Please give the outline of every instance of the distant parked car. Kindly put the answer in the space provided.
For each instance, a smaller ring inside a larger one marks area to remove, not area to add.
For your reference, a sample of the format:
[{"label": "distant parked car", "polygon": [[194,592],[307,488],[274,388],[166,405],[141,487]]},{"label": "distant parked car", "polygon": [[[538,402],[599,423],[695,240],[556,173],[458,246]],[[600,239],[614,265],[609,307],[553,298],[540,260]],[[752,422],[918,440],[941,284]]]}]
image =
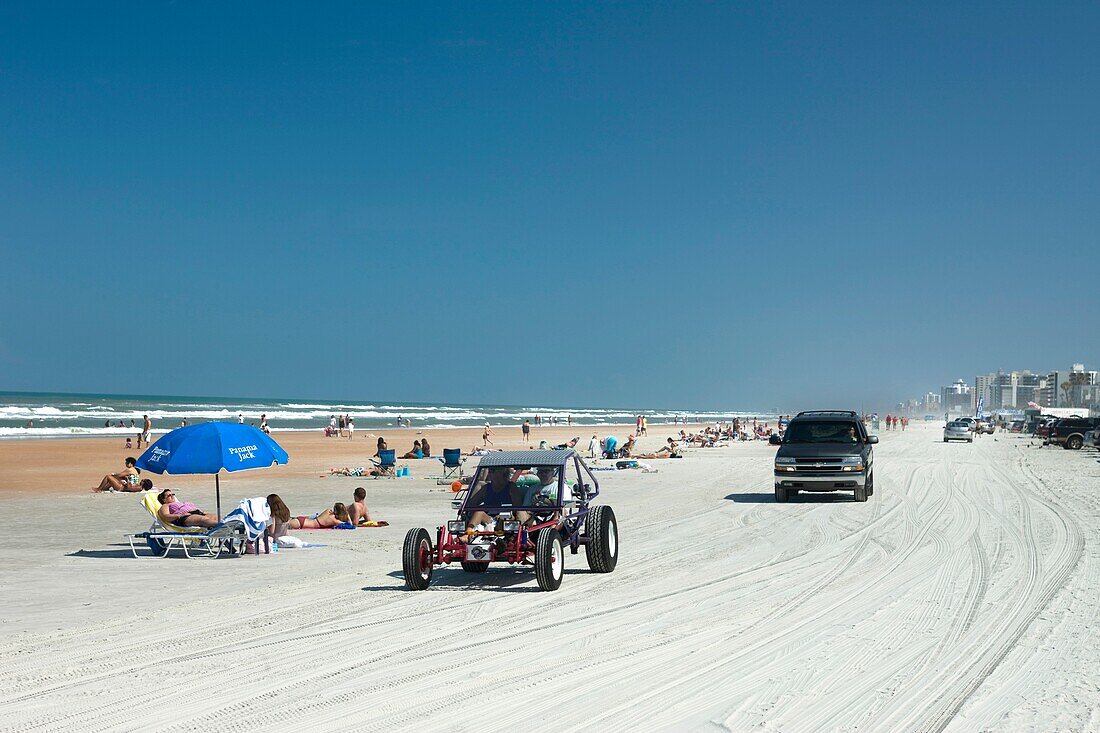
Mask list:
[{"label": "distant parked car", "polygon": [[968,428],[971,432],[977,432],[978,419],[971,417],[961,417],[956,419],[956,422],[961,422],[966,424]]},{"label": "distant parked car", "polygon": [[1084,439],[1085,433],[1096,428],[1100,422],[1100,418],[1064,418],[1056,421],[1050,429],[1047,439],[1048,444],[1061,445],[1064,449],[1079,450],[1085,443]]},{"label": "distant parked car", "polygon": [[971,430],[969,424],[962,420],[956,420],[946,424],[943,433],[943,441],[946,443],[955,440],[962,440],[971,443],[974,441],[974,434]]},{"label": "distant parked car", "polygon": [[980,420],[977,423],[977,432],[984,434],[994,434],[996,425],[992,421]]},{"label": "distant parked car", "polygon": [[1051,428],[1058,418],[1047,418],[1035,424],[1036,425],[1033,434],[1034,437],[1044,438],[1044,443],[1046,443],[1050,433]]},{"label": "distant parked car", "polygon": [[1009,428],[1009,432],[1018,433],[1022,432],[1025,424],[1023,420],[1015,420],[1010,424]]}]

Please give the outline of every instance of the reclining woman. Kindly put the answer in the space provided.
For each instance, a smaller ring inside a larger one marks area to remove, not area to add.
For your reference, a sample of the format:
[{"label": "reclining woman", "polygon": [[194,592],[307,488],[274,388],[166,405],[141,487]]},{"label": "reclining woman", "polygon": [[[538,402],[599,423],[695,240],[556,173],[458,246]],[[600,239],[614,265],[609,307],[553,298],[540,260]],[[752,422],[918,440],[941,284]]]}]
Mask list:
[{"label": "reclining woman", "polygon": [[137,492],[142,490],[139,481],[140,469],[136,469],[136,459],[128,456],[125,460],[125,468],[118,472],[106,475],[98,486],[92,489],[93,492],[113,491],[126,492]]},{"label": "reclining woman", "polygon": [[164,523],[182,527],[202,527],[211,528],[216,527],[219,523],[217,516],[198,509],[193,503],[177,501],[173,489],[165,489],[156,496],[161,504],[157,517]]},{"label": "reclining woman", "polygon": [[666,439],[667,445],[655,452],[635,455],[634,458],[641,459],[650,459],[675,458],[680,456],[677,443],[671,438]]},{"label": "reclining woman", "polygon": [[312,516],[302,516],[291,517],[288,524],[288,529],[324,529],[334,527],[339,524],[351,522],[346,506],[342,502],[337,502],[332,507]]}]

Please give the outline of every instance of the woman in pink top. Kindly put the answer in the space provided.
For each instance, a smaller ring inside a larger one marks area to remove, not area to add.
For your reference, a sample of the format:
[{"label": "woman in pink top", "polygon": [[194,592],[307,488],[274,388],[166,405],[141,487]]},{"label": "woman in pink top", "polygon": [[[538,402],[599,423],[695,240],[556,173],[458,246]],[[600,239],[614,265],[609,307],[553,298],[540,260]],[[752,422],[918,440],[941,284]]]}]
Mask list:
[{"label": "woman in pink top", "polygon": [[217,516],[201,511],[193,503],[176,501],[175,495],[172,489],[166,489],[157,496],[161,506],[158,512],[159,519],[168,524],[183,527],[202,527],[213,528],[219,524]]}]

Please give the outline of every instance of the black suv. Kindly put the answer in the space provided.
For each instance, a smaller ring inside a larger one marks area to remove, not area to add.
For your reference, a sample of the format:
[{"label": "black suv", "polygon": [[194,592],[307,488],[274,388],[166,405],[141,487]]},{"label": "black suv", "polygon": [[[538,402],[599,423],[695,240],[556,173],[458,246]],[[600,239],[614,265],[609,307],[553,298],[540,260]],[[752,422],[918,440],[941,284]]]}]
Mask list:
[{"label": "black suv", "polygon": [[821,492],[845,489],[853,491],[855,501],[864,503],[873,492],[873,456],[872,445],[878,442],[878,436],[868,434],[857,413],[850,411],[811,411],[799,413],[790,421],[776,455],[774,469],[776,502],[786,502],[789,495],[796,494],[800,490]]},{"label": "black suv", "polygon": [[1100,418],[1080,418],[1072,417],[1057,420],[1050,428],[1046,443],[1061,445],[1064,449],[1076,450],[1081,448],[1084,443],[1084,436],[1086,432],[1100,428]]}]

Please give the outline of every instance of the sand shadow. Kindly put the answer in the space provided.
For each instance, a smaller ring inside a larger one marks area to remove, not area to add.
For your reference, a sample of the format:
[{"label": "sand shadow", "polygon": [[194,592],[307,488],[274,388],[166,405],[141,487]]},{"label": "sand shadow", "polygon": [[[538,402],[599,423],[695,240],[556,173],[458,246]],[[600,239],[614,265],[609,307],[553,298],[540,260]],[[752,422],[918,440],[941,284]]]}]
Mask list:
[{"label": "sand shadow", "polygon": [[[430,588],[443,588],[455,591],[462,590],[482,590],[496,592],[524,593],[529,592],[543,592],[538,586],[533,568],[519,568],[507,566],[491,566],[483,573],[469,573],[461,569],[459,564],[455,563],[450,566],[437,567],[433,572]],[[404,575],[402,571],[396,570],[386,574],[402,581],[402,585],[395,587],[364,587],[363,591],[396,590],[405,590],[403,583]],[[563,575],[578,575],[592,573],[586,568],[566,568]]]},{"label": "sand shadow", "polygon": [[[788,494],[787,503],[819,503],[854,502],[854,497],[851,493],[843,492],[800,492],[796,494]],[[756,493],[730,494],[723,498],[738,503],[777,503],[774,493]]]},{"label": "sand shadow", "polygon": [[136,558],[128,544],[114,545],[112,549],[82,549],[67,553],[66,557],[97,559],[110,559],[119,558],[168,560],[176,558],[184,560],[199,560],[208,561],[242,557],[242,555],[234,554],[224,551],[217,557],[207,557],[199,551],[193,550],[190,559],[178,549],[173,549],[167,556],[155,555],[149,550],[148,546],[142,543],[134,543],[138,554]]},{"label": "sand shadow", "polygon": [[[82,549],[65,554],[68,557],[89,558],[94,559],[119,558],[133,558],[133,554],[128,546],[124,546],[116,549],[90,550]],[[139,555],[142,554],[142,550],[148,548],[138,547]],[[145,554],[154,557],[147,550]]]}]

